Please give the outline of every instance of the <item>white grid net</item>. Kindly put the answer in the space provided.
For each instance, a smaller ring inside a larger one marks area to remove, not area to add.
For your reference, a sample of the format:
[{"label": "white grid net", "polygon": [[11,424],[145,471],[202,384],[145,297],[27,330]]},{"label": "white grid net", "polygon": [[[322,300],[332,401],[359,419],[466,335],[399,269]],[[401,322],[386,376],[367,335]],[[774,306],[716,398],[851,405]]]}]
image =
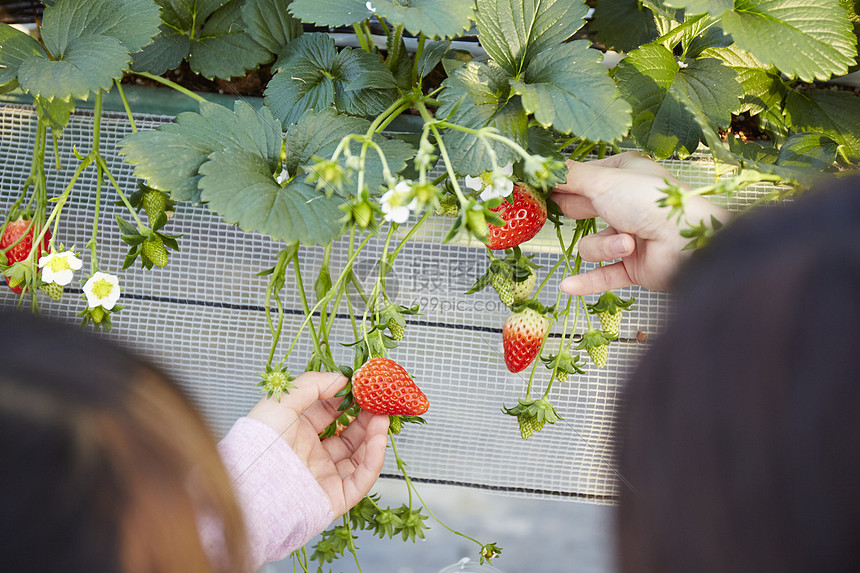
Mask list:
[{"label": "white grid net", "polygon": [[[406,307],[421,303],[421,315],[409,316],[405,344],[391,355],[413,374],[432,402],[425,427],[407,427],[397,442],[412,479],[492,490],[509,495],[613,503],[616,491],[612,459],[614,415],[622,386],[643,348],[636,334],[652,335],[662,329],[668,302],[667,295],[629,287],[618,294],[637,297],[636,308],[627,314],[618,341],[611,345],[608,368],[601,370],[588,363],[586,374],[555,385],[550,398],[563,420],[522,441],[515,418],[500,413],[503,405],[513,406],[524,393],[528,373],[509,374],[501,357],[501,327],[508,313],[491,288],[469,296],[463,294],[486,268],[488,260],[479,245],[441,244],[451,220],[437,217],[404,249],[388,282],[389,294]],[[220,436],[260,398],[256,384],[267,360],[271,340],[264,314],[265,279],[256,273],[273,265],[283,244],[224,224],[204,207],[181,204],[165,232],[183,234],[167,268],[145,271],[136,266],[120,273],[125,309],[114,318],[114,330],[107,335],[161,365],[186,390]],[[0,109],[0,212],[7,212],[30,169],[35,118],[31,107],[8,105]],[[64,212],[60,242],[75,246],[89,267],[89,253],[84,248],[92,231],[95,196],[95,169],[84,172]],[[60,162],[65,168],[57,172],[50,152],[46,162],[50,197],[62,192],[76,165],[72,146],[86,147],[92,132],[92,112],[76,112],[59,141]],[[126,249],[113,218],[125,210],[114,205],[116,194],[104,186],[100,224],[99,262],[103,271],[119,272]],[[105,114],[102,119],[102,150],[110,170],[127,193],[137,188],[131,167],[115,156],[115,144],[131,130],[124,115]],[[706,185],[714,180],[713,165],[705,159],[663,162],[669,169],[691,185]],[[302,319],[300,299],[288,280],[284,303],[287,311],[280,353]],[[524,250],[534,251],[540,280],[556,260],[554,236],[540,236]],[[67,293],[61,302],[44,301],[43,313],[72,320],[83,305],[78,292]],[[321,259],[321,248],[305,249],[303,272],[310,293]],[[356,262],[358,274],[369,271],[382,249],[382,238],[374,239]],[[332,331],[332,341],[352,342],[353,336],[344,305]],[[332,273],[337,274],[346,261],[346,239],[332,251]],[[154,129],[171,117],[137,116],[138,130]],[[300,371],[308,356],[308,346],[299,345],[288,365]],[[539,367],[532,396],[539,396],[548,380],[547,370]],[[17,299],[8,289],[0,289],[0,307],[12,307]],[[557,295],[554,282],[542,291],[542,302],[552,304]],[[398,476],[392,455],[388,457],[383,476]],[[352,363],[352,350],[344,347],[336,358],[342,363]],[[555,354],[561,329],[559,324],[547,347]],[[739,205],[750,201],[757,193],[756,189],[735,199]],[[586,321],[582,316],[574,332],[583,333]]]}]

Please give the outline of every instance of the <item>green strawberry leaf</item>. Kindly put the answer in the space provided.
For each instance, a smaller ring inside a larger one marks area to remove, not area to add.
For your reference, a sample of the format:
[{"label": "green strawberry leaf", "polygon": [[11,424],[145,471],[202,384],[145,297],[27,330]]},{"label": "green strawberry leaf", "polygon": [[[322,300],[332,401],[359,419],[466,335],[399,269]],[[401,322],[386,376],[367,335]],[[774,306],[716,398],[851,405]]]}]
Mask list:
[{"label": "green strawberry leaf", "polygon": [[377,11],[377,16],[382,16],[393,25],[403,25],[406,30],[416,36],[422,33],[426,36],[433,38],[450,38],[458,36],[470,28],[474,10],[473,2],[458,0],[410,0],[406,2],[389,0],[372,0],[371,4]]},{"label": "green strawberry leaf", "polygon": [[527,2],[515,0],[477,0],[476,20],[480,42],[492,59],[512,77],[518,78],[531,60],[541,52],[549,48],[554,48],[569,38],[582,26],[588,9],[583,2],[575,0],[534,0]]},{"label": "green strawberry leaf", "polygon": [[314,23],[320,26],[329,26],[333,27],[348,26],[368,19],[375,13],[367,7],[367,0],[294,0],[290,6],[290,12],[297,18],[304,22]]},{"label": "green strawberry leaf", "polygon": [[789,89],[785,106],[785,113],[793,130],[817,133],[825,135],[837,143],[844,154],[852,162],[860,162],[860,97],[851,92],[822,89],[816,89],[801,92]]},{"label": "green strawberry leaf", "polygon": [[276,63],[278,71],[269,83],[265,93],[265,103],[284,126],[296,123],[306,110],[318,111],[333,106],[338,110],[355,115],[373,115],[383,112],[397,97],[396,84],[393,74],[379,59],[377,55],[347,48],[337,52],[333,39],[323,34],[307,34],[290,43]]},{"label": "green strawberry leaf", "polygon": [[683,93],[676,91],[676,96],[678,100],[690,114],[699,127],[704,140],[708,146],[715,161],[742,169],[752,169],[762,174],[774,175],[780,178],[785,182],[793,184],[802,189],[810,188],[821,175],[821,170],[797,166],[796,157],[791,157],[793,164],[781,165],[776,163],[773,153],[754,142],[742,142],[729,133],[727,142],[721,138],[703,110]]},{"label": "green strawberry leaf", "polygon": [[596,6],[589,28],[595,34],[595,40],[614,50],[626,52],[652,41],[658,37],[656,21],[653,12],[647,9],[637,0],[601,0]]},{"label": "green strawberry leaf", "polygon": [[0,23],[0,85],[16,81],[20,65],[26,60],[34,56],[47,59],[47,54],[41,44],[29,35],[6,24]]},{"label": "green strawberry leaf", "polygon": [[[333,109],[327,108],[318,113],[309,112],[304,115],[297,124],[289,128],[286,137],[286,156],[284,167],[292,177],[306,171],[306,167],[313,163],[313,157],[329,158],[346,135],[366,133],[371,124],[367,119],[337,114]],[[410,144],[398,139],[387,139],[377,133],[374,137],[374,142],[381,147],[392,174],[396,174],[403,170],[416,151]],[[374,148],[369,147],[366,154],[365,173],[365,184],[372,193],[377,193],[383,189],[384,184],[382,160]],[[344,186],[342,193],[357,195],[356,181]],[[356,140],[350,143],[350,151],[356,156],[360,154],[360,146]],[[341,155],[340,162],[345,165],[345,158]]]},{"label": "green strawberry leaf", "polygon": [[418,59],[417,66],[418,77],[423,78],[433,70],[441,61],[449,49],[451,42],[448,40],[427,42]]},{"label": "green strawberry leaf", "polygon": [[130,53],[138,51],[156,35],[159,20],[158,8],[152,0],[94,0],[85,4],[74,0],[59,0],[44,10],[41,33],[47,51],[25,35],[12,33],[4,27],[1,35],[3,47],[0,56],[0,63],[3,67],[0,83],[4,84],[16,78],[23,90],[37,98],[67,100],[74,98],[86,99],[89,93],[111,88],[114,80],[120,78],[131,60]]},{"label": "green strawberry leaf", "polygon": [[159,75],[175,67],[186,57],[192,70],[210,79],[215,77],[228,78],[243,74],[272,58],[272,53],[254,40],[248,32],[242,18],[242,0],[196,0],[192,2],[175,0],[155,0],[162,9],[162,25],[152,44],[148,45],[134,60],[133,69]]},{"label": "green strawberry leaf", "polygon": [[[478,129],[489,126],[523,146],[527,144],[528,117],[518,97],[511,98],[510,77],[506,71],[493,65],[472,61],[456,69],[443,83],[444,88],[437,98],[442,102],[436,116],[454,124],[472,129]],[[475,135],[450,128],[443,130],[442,137],[455,170],[460,175],[477,175],[493,168],[492,151],[497,155],[497,164],[501,166],[519,160],[519,155],[506,145],[492,141],[483,141]]]},{"label": "green strawberry leaf", "polygon": [[66,127],[75,108],[75,104],[74,100],[65,100],[59,99],[49,100],[39,97],[35,97],[34,102],[37,115],[47,126],[54,130],[61,130]]},{"label": "green strawberry leaf", "polygon": [[49,52],[56,57],[61,57],[73,39],[88,36],[107,36],[119,40],[129,53],[135,53],[151,42],[156,33],[160,20],[158,7],[153,0],[89,0],[85,3],[78,0],[58,0],[54,5],[45,9],[41,30],[42,37]]},{"label": "green strawberry leaf", "polygon": [[731,120],[731,113],[737,106],[743,91],[735,76],[735,72],[718,60],[709,58],[695,60],[685,67],[680,66],[672,53],[662,45],[650,44],[633,51],[619,63],[615,73],[622,96],[633,106],[633,124],[632,133],[641,147],[659,158],[666,158],[677,152],[680,156],[687,156],[695,151],[701,138],[701,132],[690,112],[679,99],[678,93],[697,104],[709,121],[722,128],[728,127]]},{"label": "green strawberry leaf", "polygon": [[291,15],[288,10],[292,0],[245,0],[245,4],[241,8],[242,18],[246,25],[249,36],[258,43],[272,53],[279,53],[288,43],[301,35],[303,30],[301,22]]},{"label": "green strawberry leaf", "polygon": [[820,171],[832,169],[837,157],[838,144],[825,135],[810,133],[802,133],[793,135],[781,146],[777,160],[777,165],[785,165],[805,167]]},{"label": "green strawberry leaf", "polygon": [[34,57],[23,62],[18,69],[18,80],[22,89],[34,96],[50,100],[55,98],[67,100],[71,98],[86,99],[89,93],[110,89],[114,80],[122,77],[123,71],[128,68],[131,58],[119,40],[106,36],[88,36],[72,39],[67,43],[60,60]]},{"label": "green strawberry leaf", "polygon": [[328,197],[303,181],[294,179],[282,187],[275,179],[271,164],[268,159],[250,151],[230,149],[215,152],[200,168],[202,197],[212,211],[222,216],[225,222],[238,225],[245,232],[257,232],[288,243],[300,242],[307,245],[328,243],[340,236],[341,226],[335,222],[343,215],[338,206],[344,201],[336,195]]},{"label": "green strawberry leaf", "polygon": [[269,159],[274,170],[278,161],[282,140],[280,124],[265,107],[257,111],[245,102],[237,101],[233,110],[208,102],[201,102],[199,112],[186,112],[178,115],[175,123],[164,124],[154,131],[143,131],[126,136],[119,144],[120,154],[126,156],[126,160],[135,166],[135,175],[147,181],[152,188],[169,193],[174,200],[189,200],[200,203],[199,169],[211,153],[225,149],[246,150]]},{"label": "green strawberry leaf", "polygon": [[522,105],[543,127],[552,127],[560,133],[572,133],[581,138],[594,141],[613,141],[621,139],[628,131],[630,126],[630,105],[621,98],[605,67],[601,65],[602,55],[599,51],[590,49],[588,41],[574,41],[540,53],[529,63],[523,75],[523,81],[510,81],[514,91],[522,97]]},{"label": "green strawberry leaf", "polygon": [[854,63],[857,52],[857,40],[846,12],[837,0],[736,0],[734,9],[723,12],[721,18],[723,29],[732,36],[739,47],[749,51],[762,62],[775,65],[780,71],[792,77],[798,77],[807,83],[815,79],[825,80],[834,75],[844,75]]},{"label": "green strawberry leaf", "polygon": [[707,13],[717,17],[725,11],[733,9],[733,0],[670,0],[663,3],[666,5],[675,8],[685,8],[687,13],[693,15]]},{"label": "green strawberry leaf", "polygon": [[734,45],[728,47],[708,48],[702,51],[701,56],[718,58],[737,72],[737,79],[742,85],[744,93],[739,106],[734,113],[749,112],[752,116],[766,111],[780,109],[786,94],[786,89],[777,70],[771,66],[766,66],[760,62],[751,54]]}]

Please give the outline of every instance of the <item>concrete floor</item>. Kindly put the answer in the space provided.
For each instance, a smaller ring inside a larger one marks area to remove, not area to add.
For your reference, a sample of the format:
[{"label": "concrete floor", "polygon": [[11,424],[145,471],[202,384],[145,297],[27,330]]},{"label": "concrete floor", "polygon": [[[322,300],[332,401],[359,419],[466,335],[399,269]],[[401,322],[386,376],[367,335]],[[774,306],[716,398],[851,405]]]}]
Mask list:
[{"label": "concrete floor", "polygon": [[[502,573],[614,573],[612,534],[613,508],[576,502],[514,498],[477,490],[444,486],[417,484],[418,491],[435,514],[448,525],[485,543],[496,542],[503,550],[502,556],[494,560],[493,566]],[[359,561],[362,573],[437,573],[467,556],[477,562],[477,545],[449,532],[430,518],[425,540],[414,543],[375,537],[368,532],[362,532],[357,540]],[[384,504],[394,507],[405,501],[406,491],[404,483],[397,480],[381,480],[373,490],[381,494]],[[351,556],[329,565],[323,570],[344,573],[359,573]],[[290,573],[294,571],[292,563],[288,560],[270,565],[260,573]],[[491,569],[465,569],[469,571],[495,572]]]}]

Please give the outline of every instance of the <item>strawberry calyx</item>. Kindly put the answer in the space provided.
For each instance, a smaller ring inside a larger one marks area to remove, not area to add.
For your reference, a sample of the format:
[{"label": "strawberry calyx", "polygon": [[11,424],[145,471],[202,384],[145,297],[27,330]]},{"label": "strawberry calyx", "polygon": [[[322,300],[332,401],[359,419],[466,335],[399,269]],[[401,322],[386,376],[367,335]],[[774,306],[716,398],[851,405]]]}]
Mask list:
[{"label": "strawberry calyx", "polygon": [[571,374],[584,374],[585,372],[580,362],[580,357],[578,354],[573,358],[567,349],[561,349],[558,355],[541,356],[541,359],[548,370],[555,370],[556,378],[560,381],[564,381]]},{"label": "strawberry calyx", "polygon": [[626,301],[622,299],[612,291],[605,291],[598,299],[596,303],[587,305],[589,312],[596,314],[606,312],[614,314],[623,310],[630,310],[635,301],[635,297],[632,297]]},{"label": "strawberry calyx", "polygon": [[536,400],[530,398],[522,399],[518,399],[518,404],[512,408],[503,407],[503,413],[516,417],[519,425],[521,436],[524,440],[529,438],[533,432],[541,430],[546,423],[555,424],[559,420],[563,419],[557,413],[553,405],[544,397]]}]

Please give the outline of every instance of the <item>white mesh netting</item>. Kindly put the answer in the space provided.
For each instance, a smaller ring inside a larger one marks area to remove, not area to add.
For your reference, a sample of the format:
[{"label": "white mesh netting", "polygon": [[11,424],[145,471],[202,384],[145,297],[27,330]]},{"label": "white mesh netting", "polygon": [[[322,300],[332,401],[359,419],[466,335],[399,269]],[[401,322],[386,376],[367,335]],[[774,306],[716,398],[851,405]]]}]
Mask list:
[{"label": "white mesh netting", "polygon": [[[404,249],[388,282],[388,293],[404,306],[421,305],[421,315],[408,317],[406,342],[391,355],[411,372],[432,403],[425,426],[405,428],[397,443],[412,479],[492,490],[511,495],[612,503],[616,492],[612,459],[614,415],[624,381],[644,347],[636,334],[652,335],[662,329],[668,296],[636,288],[623,289],[621,297],[636,296],[635,309],[627,314],[618,341],[611,345],[608,368],[601,370],[588,363],[587,373],[555,386],[550,397],[563,420],[522,441],[515,418],[500,413],[503,405],[513,406],[524,394],[528,373],[510,374],[502,362],[501,328],[508,312],[490,287],[472,296],[463,294],[488,265],[483,247],[441,243],[451,221],[438,216]],[[144,272],[138,265],[120,273],[125,309],[114,317],[114,330],[105,336],[127,345],[157,363],[178,381],[208,418],[217,435],[223,433],[260,398],[256,384],[267,360],[271,340],[263,311],[266,279],[256,273],[273,265],[283,244],[224,224],[204,206],[181,204],[165,232],[183,234],[167,268]],[[35,119],[32,107],[9,105],[0,109],[0,212],[7,212],[30,170]],[[88,269],[89,253],[84,248],[92,231],[96,170],[85,171],[64,212],[60,241],[76,247]],[[61,193],[77,164],[72,146],[86,153],[92,133],[92,112],[76,112],[58,143],[62,170],[57,171],[50,153],[46,164],[50,197]],[[113,217],[125,210],[113,204],[117,195],[105,186],[100,223],[99,263],[103,270],[119,272],[126,249]],[[115,155],[115,143],[131,131],[125,115],[105,114],[102,119],[102,151],[121,187],[129,192],[137,188],[131,167]],[[706,159],[663,162],[688,184],[704,185],[714,181],[713,165]],[[76,283],[60,303],[46,299],[42,306],[44,314],[72,319],[84,306]],[[523,250],[533,252],[543,274],[556,260],[554,234],[539,237]],[[299,297],[288,281],[285,298],[287,318],[283,332],[291,334],[303,318]],[[303,270],[309,293],[321,259],[322,248],[304,249]],[[382,238],[374,240],[356,262],[357,273],[369,272],[382,248]],[[353,334],[343,306],[331,339],[351,343]],[[341,240],[332,253],[332,272],[335,276],[346,262],[346,240]],[[152,129],[173,118],[157,116],[136,116],[138,130]],[[307,346],[299,346],[288,365],[299,371],[308,357]],[[532,396],[539,396],[550,376],[540,366]],[[17,298],[6,288],[0,290],[0,307],[15,306]],[[555,281],[542,291],[542,301],[550,305],[556,297]],[[352,364],[352,349],[341,348],[338,362]],[[382,475],[399,475],[391,455]],[[757,195],[754,190],[733,200],[741,205]],[[547,346],[555,354],[561,328]],[[586,321],[582,316],[575,332],[583,333]],[[291,336],[283,336],[279,353],[284,351]]]}]

